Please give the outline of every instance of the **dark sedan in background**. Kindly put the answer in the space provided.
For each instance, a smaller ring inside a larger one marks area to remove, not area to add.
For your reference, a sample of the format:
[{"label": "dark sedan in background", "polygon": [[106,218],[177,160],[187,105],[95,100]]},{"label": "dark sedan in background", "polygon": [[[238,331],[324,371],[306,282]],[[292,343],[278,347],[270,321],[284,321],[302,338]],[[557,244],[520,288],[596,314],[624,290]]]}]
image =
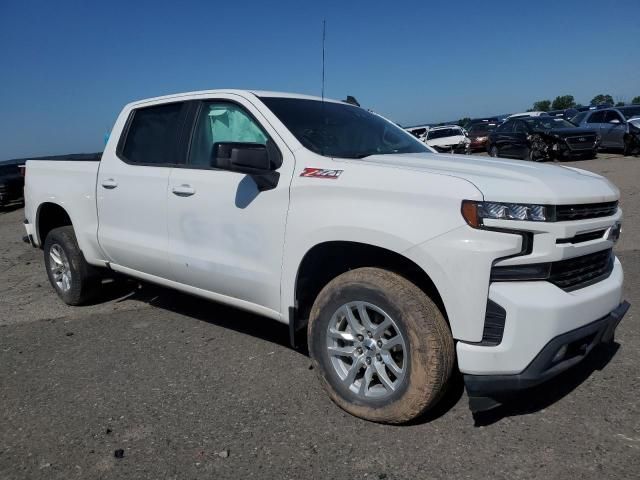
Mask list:
[{"label": "dark sedan in background", "polygon": [[23,199],[24,178],[19,167],[20,163],[16,162],[0,162],[0,206],[2,206]]},{"label": "dark sedan in background", "polygon": [[597,131],[602,139],[600,148],[623,149],[626,155],[628,152],[628,144],[626,140],[630,131],[628,122],[632,119],[640,117],[640,105],[632,105],[622,107],[593,110],[580,113],[571,118],[571,122],[580,127],[588,128]]},{"label": "dark sedan in background", "polygon": [[573,124],[561,118],[541,116],[535,117],[516,118],[508,120],[493,131],[489,136],[487,150],[492,157],[508,157],[534,161],[557,160],[580,158],[595,158],[599,144],[600,138],[597,131],[593,129],[578,128]]}]

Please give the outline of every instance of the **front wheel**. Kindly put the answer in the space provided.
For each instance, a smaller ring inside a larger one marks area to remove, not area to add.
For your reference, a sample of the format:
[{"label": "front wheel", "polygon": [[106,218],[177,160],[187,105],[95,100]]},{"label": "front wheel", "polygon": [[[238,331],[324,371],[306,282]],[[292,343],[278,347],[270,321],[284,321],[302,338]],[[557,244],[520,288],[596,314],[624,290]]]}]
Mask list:
[{"label": "front wheel", "polygon": [[440,310],[423,291],[403,277],[391,272],[376,268],[359,268],[340,275],[323,288],[313,305],[308,326],[308,338],[310,355],[323,385],[334,402],[349,413],[368,420],[385,423],[402,423],[412,420],[436,404],[444,392],[453,368],[455,351],[452,335]]}]

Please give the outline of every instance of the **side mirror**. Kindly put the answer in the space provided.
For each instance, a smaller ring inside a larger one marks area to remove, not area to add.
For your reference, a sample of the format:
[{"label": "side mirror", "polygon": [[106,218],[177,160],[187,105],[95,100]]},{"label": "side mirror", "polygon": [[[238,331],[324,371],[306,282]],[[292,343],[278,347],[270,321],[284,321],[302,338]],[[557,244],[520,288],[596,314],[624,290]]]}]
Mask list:
[{"label": "side mirror", "polygon": [[613,118],[615,119],[610,120],[609,123],[612,124],[617,125],[621,123],[619,119]]},{"label": "side mirror", "polygon": [[279,179],[279,172],[274,170],[281,164],[281,158],[277,149],[272,145],[266,146],[262,144],[252,143],[228,142],[219,142],[214,144],[213,151],[212,166],[250,175],[256,183],[260,191],[269,190],[276,187]]}]

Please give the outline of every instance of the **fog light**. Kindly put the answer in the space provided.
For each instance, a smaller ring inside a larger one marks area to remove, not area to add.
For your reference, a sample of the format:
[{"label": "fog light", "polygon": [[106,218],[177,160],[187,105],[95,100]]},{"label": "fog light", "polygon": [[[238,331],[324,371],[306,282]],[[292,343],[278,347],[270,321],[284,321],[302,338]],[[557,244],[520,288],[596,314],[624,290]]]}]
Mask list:
[{"label": "fog light", "polygon": [[567,352],[567,346],[565,343],[558,351],[553,358],[552,362],[555,363],[561,361],[565,356]]}]

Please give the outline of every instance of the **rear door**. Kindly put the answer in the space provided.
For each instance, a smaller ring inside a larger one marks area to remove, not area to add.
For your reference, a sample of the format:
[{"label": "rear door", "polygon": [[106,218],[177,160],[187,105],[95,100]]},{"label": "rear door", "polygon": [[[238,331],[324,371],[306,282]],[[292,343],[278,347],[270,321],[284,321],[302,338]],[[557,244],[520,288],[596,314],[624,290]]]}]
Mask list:
[{"label": "rear door", "polygon": [[624,137],[626,130],[626,122],[622,115],[620,115],[616,110],[606,110],[605,113],[604,122],[601,127],[600,132],[603,146],[614,148],[624,148]]},{"label": "rear door", "polygon": [[181,147],[180,135],[188,104],[183,101],[140,108],[132,111],[115,152],[105,152],[100,165],[97,184],[98,215],[99,219],[98,236],[99,243],[111,262],[141,272],[165,278],[169,276],[167,218],[167,186],[170,172],[173,166],[184,162],[184,152]]},{"label": "rear door", "polygon": [[[275,130],[252,103],[242,97],[218,94],[199,104],[191,139],[188,162],[184,168],[174,168],[169,177],[168,212],[169,245],[173,279],[181,283],[264,307],[273,312],[280,312],[280,286],[285,227],[289,202],[289,186],[293,174],[294,157]],[[216,144],[221,142],[268,144],[276,148],[281,158],[274,167],[280,174],[278,185],[273,189],[260,192],[252,176],[229,170],[228,163],[216,156]]]}]

